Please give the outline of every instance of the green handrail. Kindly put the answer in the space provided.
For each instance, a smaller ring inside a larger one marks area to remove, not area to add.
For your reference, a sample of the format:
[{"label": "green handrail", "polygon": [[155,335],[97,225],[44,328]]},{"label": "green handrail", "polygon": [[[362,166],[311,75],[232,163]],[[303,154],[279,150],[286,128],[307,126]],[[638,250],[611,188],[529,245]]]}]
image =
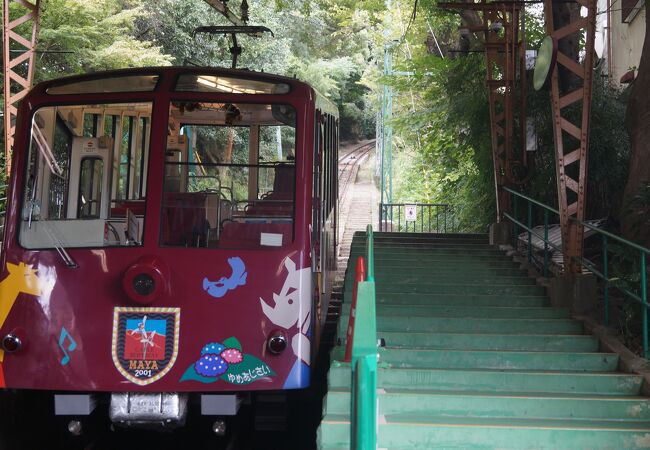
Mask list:
[{"label": "green handrail", "polygon": [[373,233],[371,225],[368,224],[366,246],[367,270],[366,280],[358,284],[356,314],[354,328],[351,367],[352,374],[351,437],[352,449],[359,450],[375,450],[377,441],[377,364],[376,295],[374,277],[374,264]]},{"label": "green handrail", "polygon": [[[642,325],[643,357],[647,359],[649,355],[648,333],[648,310],[650,306],[648,302],[647,281],[648,276],[647,269],[647,258],[650,253],[650,249],[598,228],[588,223],[572,218],[570,219],[602,236],[602,271],[595,264],[583,257],[573,259],[581,266],[587,269],[603,282],[604,304],[604,319],[605,325],[609,325],[610,288],[614,288],[623,293],[626,300],[631,300],[639,304],[642,309]],[[515,208],[513,214],[504,213],[505,217],[513,222],[515,231],[515,245],[517,238],[517,228],[520,227],[527,231],[528,235],[527,243],[528,260],[532,261],[532,235],[544,241],[544,260],[543,264],[544,276],[548,275],[549,258],[548,253],[550,247],[561,252],[562,249],[548,241],[548,213],[553,213],[559,216],[559,211],[549,206],[504,186],[504,190],[513,195]],[[639,262],[639,292],[636,293],[615,282],[620,279],[612,275],[609,265],[611,260],[609,253],[615,251],[608,244],[613,240],[627,248],[638,252]],[[544,235],[541,236],[533,231],[532,222],[532,210],[533,204],[544,209]],[[518,197],[528,202],[527,224],[517,219],[518,213],[516,206]]]},{"label": "green handrail", "polygon": [[372,225],[368,225],[366,230],[367,238],[366,242],[367,270],[366,281],[374,282],[374,239]]}]

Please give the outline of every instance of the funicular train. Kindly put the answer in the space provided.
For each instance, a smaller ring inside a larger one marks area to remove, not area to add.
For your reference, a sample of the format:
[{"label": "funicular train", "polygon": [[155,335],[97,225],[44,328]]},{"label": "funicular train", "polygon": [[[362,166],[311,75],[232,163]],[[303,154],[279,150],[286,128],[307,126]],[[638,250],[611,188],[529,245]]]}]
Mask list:
[{"label": "funicular train", "polygon": [[80,417],[90,413],[97,404],[107,405],[112,422],[125,425],[182,425],[190,408],[199,407],[204,415],[234,414],[239,397],[249,392],[307,388],[336,266],[338,112],[332,104],[307,85],[294,79],[244,70],[168,67],[116,71],[65,78],[36,85],[22,102],[17,124],[0,275],[0,385],[6,389],[51,391],[57,415]]}]

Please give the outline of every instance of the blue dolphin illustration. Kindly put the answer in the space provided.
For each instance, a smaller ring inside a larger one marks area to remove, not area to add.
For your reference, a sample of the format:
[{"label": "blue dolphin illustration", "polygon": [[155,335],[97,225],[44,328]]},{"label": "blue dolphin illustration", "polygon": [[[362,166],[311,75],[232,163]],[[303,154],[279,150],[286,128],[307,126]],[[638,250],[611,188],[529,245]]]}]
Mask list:
[{"label": "blue dolphin illustration", "polygon": [[247,272],[245,270],[245,265],[241,258],[237,257],[228,258],[228,262],[232,270],[232,275],[228,278],[222,277],[217,281],[213,282],[208,280],[208,278],[203,278],[203,289],[210,295],[216,298],[221,298],[226,294],[228,290],[233,290],[240,286],[244,286],[246,283]]}]

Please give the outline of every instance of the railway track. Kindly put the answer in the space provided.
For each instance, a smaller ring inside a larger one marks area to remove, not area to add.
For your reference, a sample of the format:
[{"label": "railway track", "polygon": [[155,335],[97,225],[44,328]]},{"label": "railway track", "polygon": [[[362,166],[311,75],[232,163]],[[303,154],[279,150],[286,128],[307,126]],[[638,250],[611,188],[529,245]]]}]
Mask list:
[{"label": "railway track", "polygon": [[350,186],[354,183],[359,167],[369,155],[370,151],[375,147],[375,140],[373,140],[356,147],[348,153],[340,157],[338,162],[339,168],[339,194],[338,199],[340,204],[344,203]]}]

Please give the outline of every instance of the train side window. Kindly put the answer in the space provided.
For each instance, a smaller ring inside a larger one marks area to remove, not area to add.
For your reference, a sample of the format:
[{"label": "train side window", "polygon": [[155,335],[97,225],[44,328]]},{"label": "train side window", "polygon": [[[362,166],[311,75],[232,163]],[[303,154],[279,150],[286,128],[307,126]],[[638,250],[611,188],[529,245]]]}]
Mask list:
[{"label": "train side window", "polygon": [[295,178],[296,150],[295,111],[289,105],[172,102],[168,129],[174,131],[168,137],[163,185],[164,190],[161,220],[161,246],[177,246],[223,248],[268,248],[285,246],[293,242],[293,226],[295,211]]},{"label": "train side window", "polygon": [[125,199],[129,198],[129,192],[132,158],[134,127],[134,118],[131,116],[122,116],[121,127],[119,159],[117,182],[117,199]]},{"label": "train side window", "polygon": [[98,137],[98,124],[99,114],[94,114],[88,113],[84,115],[84,128],[83,132],[85,137]]},{"label": "train side window", "polygon": [[[142,242],[145,201],[142,187],[147,173],[143,158],[148,152],[152,103],[69,104],[44,107],[34,113],[31,129],[26,130],[30,135],[26,172],[24,179],[22,212],[19,225],[19,242],[24,248],[96,247],[138,245]],[[134,231],[134,225],[137,220],[137,236],[126,236]],[[128,215],[136,219],[127,225]]]},{"label": "train side window", "polygon": [[80,177],[79,182],[78,213],[77,218],[99,218],[101,202],[103,173],[104,166],[102,158],[90,157],[81,159]]}]

